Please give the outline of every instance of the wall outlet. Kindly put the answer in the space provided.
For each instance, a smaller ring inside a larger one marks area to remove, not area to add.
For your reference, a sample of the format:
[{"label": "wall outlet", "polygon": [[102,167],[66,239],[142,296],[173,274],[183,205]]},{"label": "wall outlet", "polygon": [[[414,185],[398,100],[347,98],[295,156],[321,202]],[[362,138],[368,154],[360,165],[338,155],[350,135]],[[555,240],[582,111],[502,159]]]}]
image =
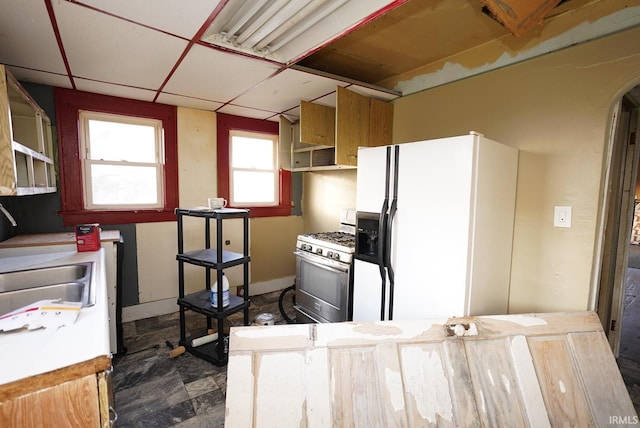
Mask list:
[{"label": "wall outlet", "polygon": [[567,228],[571,227],[572,207],[570,206],[554,206],[554,227],[562,227]]}]

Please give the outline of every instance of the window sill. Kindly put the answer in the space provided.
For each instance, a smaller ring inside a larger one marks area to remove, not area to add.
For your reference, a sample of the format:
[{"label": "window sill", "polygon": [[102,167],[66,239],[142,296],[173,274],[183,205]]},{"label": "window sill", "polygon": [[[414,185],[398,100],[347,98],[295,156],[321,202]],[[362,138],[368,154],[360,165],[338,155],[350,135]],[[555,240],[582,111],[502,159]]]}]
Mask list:
[{"label": "window sill", "polygon": [[73,226],[78,224],[97,223],[103,225],[126,224],[134,223],[176,221],[176,217],[173,209],[169,210],[165,209],[158,209],[156,210],[142,210],[120,211],[97,211],[89,210],[67,211],[58,211],[58,215],[62,216],[64,226]]}]

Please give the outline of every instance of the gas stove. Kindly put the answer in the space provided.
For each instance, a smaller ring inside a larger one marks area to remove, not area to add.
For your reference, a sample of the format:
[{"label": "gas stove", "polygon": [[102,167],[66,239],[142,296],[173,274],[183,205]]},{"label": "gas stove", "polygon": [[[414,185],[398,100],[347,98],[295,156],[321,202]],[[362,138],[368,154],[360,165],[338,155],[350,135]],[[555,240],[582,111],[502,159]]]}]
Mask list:
[{"label": "gas stove", "polygon": [[350,217],[341,218],[341,223],[338,231],[310,233],[298,235],[296,245],[296,249],[315,254],[315,255],[349,264],[353,262],[353,255],[355,251],[355,222],[352,222]]},{"label": "gas stove", "polygon": [[319,233],[304,234],[297,237],[296,248],[311,253],[334,260],[346,263],[351,263],[353,259],[353,254],[355,251],[355,235],[344,232],[321,232]]}]

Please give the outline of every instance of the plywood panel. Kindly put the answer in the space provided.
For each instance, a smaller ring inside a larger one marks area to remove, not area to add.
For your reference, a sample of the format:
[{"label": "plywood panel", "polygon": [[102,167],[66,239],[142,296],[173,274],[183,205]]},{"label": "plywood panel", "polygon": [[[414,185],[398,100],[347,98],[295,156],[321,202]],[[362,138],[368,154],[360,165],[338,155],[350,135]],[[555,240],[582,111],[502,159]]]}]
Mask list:
[{"label": "plywood panel", "polygon": [[393,120],[393,105],[383,101],[371,98],[370,103],[369,139],[368,144],[371,147],[383,146],[392,144]]},{"label": "plywood panel", "polygon": [[339,165],[349,165],[353,166],[357,165],[357,151],[359,146],[368,146],[369,136],[370,101],[368,97],[363,96],[347,89],[341,87],[337,87],[336,128],[336,163]]}]

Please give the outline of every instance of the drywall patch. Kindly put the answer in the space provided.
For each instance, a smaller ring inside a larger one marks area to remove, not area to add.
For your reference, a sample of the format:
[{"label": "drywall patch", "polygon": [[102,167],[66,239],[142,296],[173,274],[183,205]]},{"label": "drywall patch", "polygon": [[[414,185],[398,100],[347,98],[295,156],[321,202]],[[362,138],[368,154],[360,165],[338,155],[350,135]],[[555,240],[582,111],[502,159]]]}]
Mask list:
[{"label": "drywall patch", "polygon": [[402,93],[404,96],[483,73],[537,57],[554,51],[585,42],[636,26],[640,24],[640,5],[622,9],[592,22],[585,21],[579,24],[557,36],[540,43],[533,47],[513,55],[506,52],[493,62],[476,67],[466,67],[458,63],[445,62],[440,70],[416,76],[410,79],[398,82],[393,89]]}]

